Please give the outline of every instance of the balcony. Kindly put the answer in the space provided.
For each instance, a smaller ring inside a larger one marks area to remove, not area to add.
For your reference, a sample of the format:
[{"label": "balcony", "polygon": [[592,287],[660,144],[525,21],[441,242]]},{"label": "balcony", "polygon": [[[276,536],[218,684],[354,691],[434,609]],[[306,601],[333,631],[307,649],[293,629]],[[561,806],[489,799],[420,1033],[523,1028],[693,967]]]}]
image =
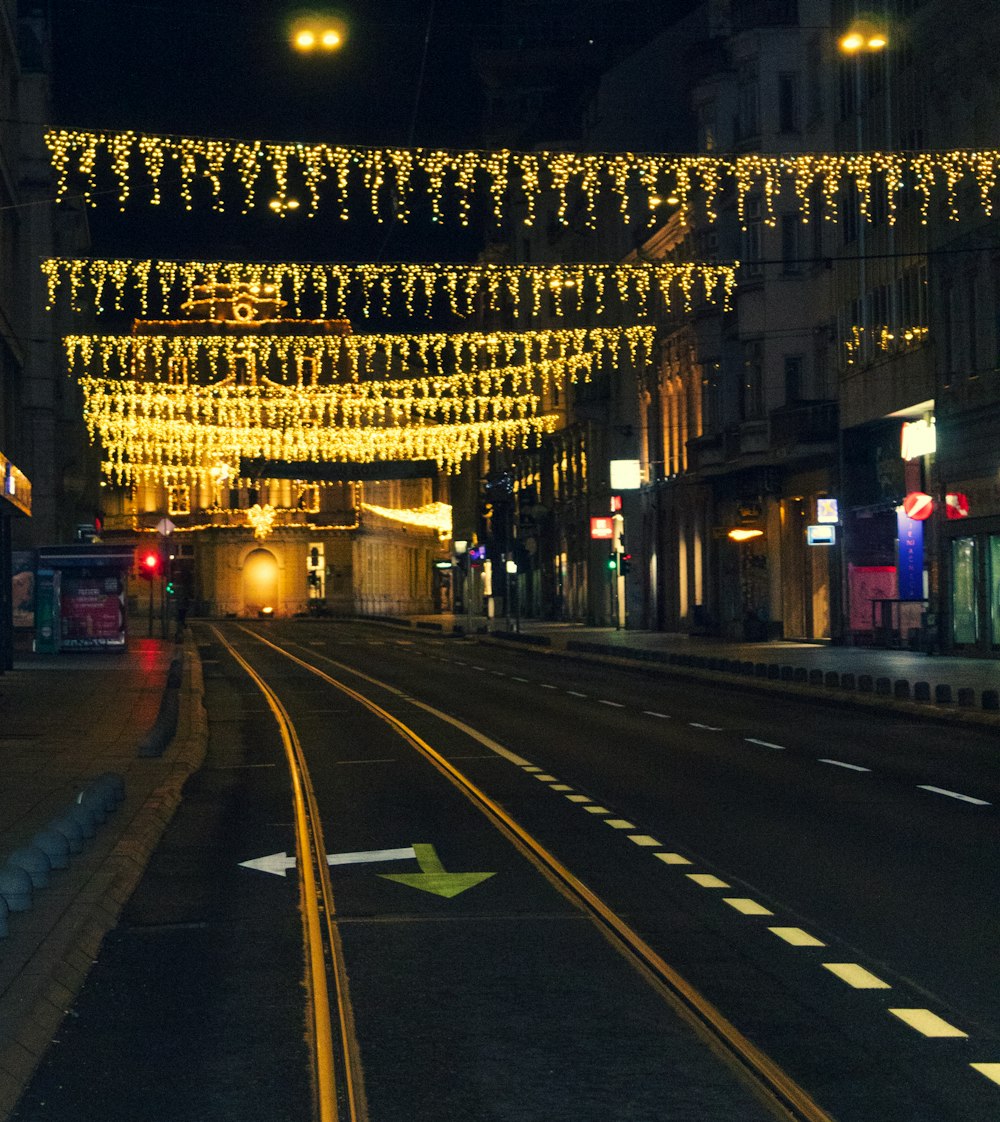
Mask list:
[{"label": "balcony", "polygon": [[772,411],[770,415],[770,443],[772,448],[791,448],[808,445],[827,444],[836,444],[838,438],[839,420],[837,401],[813,401],[795,403]]}]

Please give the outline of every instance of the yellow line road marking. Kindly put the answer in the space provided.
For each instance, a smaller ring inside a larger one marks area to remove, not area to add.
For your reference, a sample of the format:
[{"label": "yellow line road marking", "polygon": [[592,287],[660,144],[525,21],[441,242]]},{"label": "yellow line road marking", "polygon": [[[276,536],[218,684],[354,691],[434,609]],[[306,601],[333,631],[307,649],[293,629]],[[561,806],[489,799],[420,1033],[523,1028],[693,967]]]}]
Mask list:
[{"label": "yellow line road marking", "polygon": [[973,1063],[969,1065],[995,1083],[1000,1084],[1000,1063],[992,1062],[987,1063]]},{"label": "yellow line road marking", "polygon": [[797,927],[769,927],[770,931],[788,943],[794,946],[825,946],[825,943]]},{"label": "yellow line road marking", "polygon": [[570,794],[565,797],[570,801],[576,803],[585,803],[590,801],[589,796],[578,794]]},{"label": "yellow line road marking", "polygon": [[555,782],[557,777],[543,773],[540,774],[535,774],[533,777],[540,781],[545,782]]},{"label": "yellow line road marking", "polygon": [[706,888],[729,888],[730,885],[716,876],[711,874],[686,874],[687,877],[700,886]]},{"label": "yellow line road marking", "polygon": [[[499,805],[403,723],[381,706],[256,632],[243,629],[265,644],[333,685],[384,719],[468,797],[539,871],[581,906],[674,1010],[737,1073],[747,1078],[780,1117],[799,1122],[834,1122],[830,1117],[799,1085],[720,1013],[602,900],[536,840]],[[397,695],[399,691],[346,665],[319,655],[315,656]],[[419,707],[461,728],[461,723],[424,703],[414,702]],[[480,733],[475,739],[488,743]]]},{"label": "yellow line road marking", "polygon": [[773,915],[774,913],[762,905],[751,899],[745,898],[724,898],[724,902],[726,903],[744,915]]},{"label": "yellow line road marking", "polygon": [[966,1038],[968,1034],[945,1021],[928,1009],[910,1008],[890,1008],[889,1012],[926,1037],[940,1038],[951,1037]]},{"label": "yellow line road marking", "polygon": [[890,989],[890,985],[857,964],[849,963],[823,963],[824,967],[852,987],[858,989]]},{"label": "yellow line road marking", "polygon": [[637,835],[629,835],[629,840],[638,846],[645,847],[658,847],[662,844],[658,840],[648,835],[635,834]]},{"label": "yellow line road marking", "polygon": [[565,792],[572,791],[572,787],[570,785],[559,783],[551,784],[551,790],[559,792]]},{"label": "yellow line road marking", "polygon": [[615,829],[635,829],[635,825],[624,819],[607,819],[606,824]]},{"label": "yellow line road marking", "polygon": [[692,863],[680,854],[664,852],[653,855],[666,864],[671,865],[689,865]]},{"label": "yellow line road marking", "polygon": [[583,807],[588,813],[604,815],[611,813],[608,809],[602,806],[591,804],[593,805],[586,805]]}]

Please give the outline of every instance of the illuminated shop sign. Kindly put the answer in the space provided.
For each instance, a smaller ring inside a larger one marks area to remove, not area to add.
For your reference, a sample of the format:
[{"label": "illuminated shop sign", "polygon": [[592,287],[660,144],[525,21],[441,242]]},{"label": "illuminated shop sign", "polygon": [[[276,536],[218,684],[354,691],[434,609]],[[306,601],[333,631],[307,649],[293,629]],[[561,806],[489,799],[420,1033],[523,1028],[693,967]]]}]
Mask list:
[{"label": "illuminated shop sign", "polygon": [[901,431],[901,458],[908,461],[922,456],[934,454],[936,450],[936,426],[934,420],[921,420],[903,423]]}]

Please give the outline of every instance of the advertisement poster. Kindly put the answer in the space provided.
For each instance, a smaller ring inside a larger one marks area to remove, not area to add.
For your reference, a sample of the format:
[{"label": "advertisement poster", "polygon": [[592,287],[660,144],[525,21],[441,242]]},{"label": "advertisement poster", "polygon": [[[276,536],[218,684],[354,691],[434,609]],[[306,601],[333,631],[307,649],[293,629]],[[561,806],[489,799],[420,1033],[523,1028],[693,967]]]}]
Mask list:
[{"label": "advertisement poster", "polygon": [[861,632],[873,632],[873,600],[896,599],[897,575],[895,566],[863,566],[849,565],[850,626],[852,631]]},{"label": "advertisement poster", "polygon": [[13,626],[15,630],[33,630],[35,621],[35,581],[36,557],[34,551],[13,551],[12,556],[12,596]]},{"label": "advertisement poster", "polygon": [[61,649],[112,649],[125,647],[125,619],[123,582],[119,576],[79,577],[64,574],[62,584],[61,613]]},{"label": "advertisement poster", "polygon": [[923,521],[911,519],[900,509],[897,514],[898,526],[898,598],[902,600],[921,601],[924,595],[923,568],[924,553],[923,546]]}]

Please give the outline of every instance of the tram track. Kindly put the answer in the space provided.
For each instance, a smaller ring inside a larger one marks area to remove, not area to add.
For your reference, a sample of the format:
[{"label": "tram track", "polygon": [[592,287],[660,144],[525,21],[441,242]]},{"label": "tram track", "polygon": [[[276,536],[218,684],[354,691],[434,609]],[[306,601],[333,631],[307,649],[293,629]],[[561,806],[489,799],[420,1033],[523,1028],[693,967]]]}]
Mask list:
[{"label": "tram track", "polygon": [[[511,755],[472,727],[380,680],[294,642],[290,644],[310,657],[305,659],[248,627],[240,626],[240,630],[358,703],[387,724],[472,803],[551,885],[591,919],[607,941],[635,968],[657,994],[697,1035],[714,1055],[741,1079],[775,1118],[788,1122],[830,1122],[834,1120],[793,1078],[743,1034],[653,949],[632,927],[483,790],[400,719],[371,698],[321,668],[310,658],[361,680],[432,715],[504,755]],[[296,793],[296,845],[307,846],[309,873],[302,876],[304,912],[316,892],[318,904],[316,918],[303,916],[312,980],[317,1062],[317,1083],[321,1122],[336,1122],[338,1114],[321,1114],[324,1102],[344,1101],[351,1112],[362,1111],[363,1096],[356,1102],[362,1073],[350,1031],[351,1015],[343,964],[339,957],[332,898],[319,817],[306,764],[293,724],[276,694],[253,667],[213,627],[220,639],[261,689],[280,726]],[[317,927],[320,911],[326,920],[325,947],[329,948],[336,986],[342,1065],[347,1086],[336,1088],[335,1072],[322,1056],[321,1040],[332,1048],[334,1036],[325,974],[318,978]],[[321,1028],[319,1001],[326,995],[327,1026]],[[364,1112],[345,1115],[364,1122]]]},{"label": "tram track", "polygon": [[335,907],[319,808],[303,749],[296,728],[279,696],[215,626],[211,628],[216,638],[253,681],[263,695],[278,726],[288,766],[293,798],[296,851],[307,968],[305,981],[310,1005],[309,1023],[317,1122],[367,1122],[368,1118],[359,1052],[353,1026],[349,993],[340,940],[335,923]]}]

